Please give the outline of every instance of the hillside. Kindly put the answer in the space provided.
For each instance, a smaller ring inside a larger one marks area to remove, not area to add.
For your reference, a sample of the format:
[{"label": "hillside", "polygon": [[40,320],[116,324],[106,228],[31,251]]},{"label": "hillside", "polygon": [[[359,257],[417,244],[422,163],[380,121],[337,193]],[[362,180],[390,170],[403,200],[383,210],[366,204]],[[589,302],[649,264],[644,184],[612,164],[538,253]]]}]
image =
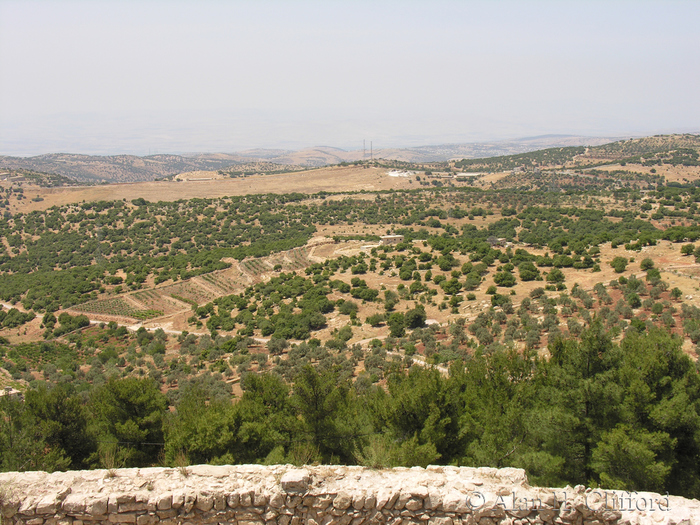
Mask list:
[{"label": "hillside", "polygon": [[613,164],[621,162],[649,166],[667,164],[674,165],[697,166],[700,147],[700,135],[667,135],[624,140],[598,145],[555,147],[522,153],[484,158],[466,158],[454,162],[453,166],[458,170],[469,172],[489,171],[493,172],[517,169],[530,170],[534,169],[571,167],[582,168]]},{"label": "hillside", "polygon": [[[60,469],[192,463],[318,463],[409,466],[431,463],[520,467],[546,486],[593,482],[602,486],[700,496],[700,475],[689,458],[700,454],[700,385],[696,364],[700,334],[700,188],[693,182],[666,184],[661,170],[695,170],[699,167],[664,164],[677,156],[667,149],[653,166],[608,164],[584,168],[562,167],[554,151],[535,153],[553,164],[482,175],[425,170],[399,171],[402,162],[370,162],[285,173],[225,176],[226,170],[194,172],[190,180],[73,187],[41,187],[28,180],[0,181],[0,385],[11,388],[0,402],[1,469]],[[281,167],[261,161],[250,166]],[[625,465],[643,465],[631,473]]]},{"label": "hillside", "polygon": [[199,171],[216,170],[234,165],[239,162],[250,160],[235,155],[219,154],[200,154],[190,157],[175,155],[154,155],[146,157],[140,157],[128,155],[108,156],[93,156],[74,154],[47,154],[39,156],[25,158],[0,156],[0,168],[25,169],[61,175],[85,182],[126,182],[149,181],[188,171]]},{"label": "hillside", "polygon": [[[283,171],[290,171],[295,167],[317,167],[357,161],[381,158],[414,163],[444,162],[450,159],[464,157],[486,157],[517,154],[550,146],[591,145],[607,142],[611,139],[567,136],[544,136],[517,140],[485,143],[452,144],[395,149],[377,149],[371,154],[370,149],[348,151],[331,147],[314,147],[297,151],[266,149],[250,150],[232,154],[156,155],[141,157],[128,155],[108,156],[94,156],[57,153],[25,158],[0,156],[0,169],[29,170],[56,174],[89,183],[153,181],[187,172],[224,170],[233,172],[250,171],[249,166],[237,170],[236,166],[264,162],[283,166]],[[278,167],[269,171],[279,171]]]}]

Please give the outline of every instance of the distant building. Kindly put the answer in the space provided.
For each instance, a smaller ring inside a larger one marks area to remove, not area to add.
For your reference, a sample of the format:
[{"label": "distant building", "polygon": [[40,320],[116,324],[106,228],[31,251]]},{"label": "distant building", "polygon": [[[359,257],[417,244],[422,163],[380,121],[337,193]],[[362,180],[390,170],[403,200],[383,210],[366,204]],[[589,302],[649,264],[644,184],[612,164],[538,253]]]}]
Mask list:
[{"label": "distant building", "polygon": [[18,399],[23,402],[24,396],[22,392],[13,388],[8,386],[3,389],[0,389],[0,397],[8,396],[10,398],[14,398]]},{"label": "distant building", "polygon": [[380,237],[380,246],[393,245],[401,243],[404,239],[404,235],[386,235]]}]

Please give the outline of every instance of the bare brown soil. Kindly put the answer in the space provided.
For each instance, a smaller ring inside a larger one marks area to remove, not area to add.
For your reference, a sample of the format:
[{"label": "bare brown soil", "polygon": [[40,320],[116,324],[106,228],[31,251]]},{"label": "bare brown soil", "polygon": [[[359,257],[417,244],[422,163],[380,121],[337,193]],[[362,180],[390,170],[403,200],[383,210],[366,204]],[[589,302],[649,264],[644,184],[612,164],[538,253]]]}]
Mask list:
[{"label": "bare brown soil", "polygon": [[[628,164],[622,167],[620,164],[604,165],[594,168],[600,171],[610,172],[620,170],[631,171],[648,175],[664,176],[667,182],[691,182],[700,179],[700,167],[696,166],[674,166],[665,164],[660,166],[649,167],[636,164]],[[650,171],[655,168],[655,172]]]},{"label": "bare brown soil", "polygon": [[34,202],[28,199],[12,204],[11,213],[47,209],[55,205],[65,205],[84,201],[115,200],[130,200],[141,197],[149,201],[172,201],[185,198],[211,198],[240,195],[273,193],[278,194],[297,192],[303,193],[361,191],[371,191],[415,188],[419,187],[411,178],[390,177],[386,174],[387,170],[378,168],[366,168],[354,167],[335,167],[276,175],[257,175],[234,179],[192,180],[179,182],[165,181],[89,186],[46,188],[25,185],[25,193],[32,198],[37,196],[45,200],[38,202]]}]

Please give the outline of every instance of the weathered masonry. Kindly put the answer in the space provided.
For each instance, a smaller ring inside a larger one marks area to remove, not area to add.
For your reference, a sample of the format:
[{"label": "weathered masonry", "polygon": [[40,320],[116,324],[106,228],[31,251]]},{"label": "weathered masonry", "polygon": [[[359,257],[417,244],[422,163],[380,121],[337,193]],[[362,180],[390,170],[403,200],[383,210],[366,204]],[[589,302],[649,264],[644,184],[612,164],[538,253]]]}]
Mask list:
[{"label": "weathered masonry", "polygon": [[161,468],[81,471],[49,474],[38,472],[0,474],[0,507],[3,525],[91,525],[95,524],[194,525],[218,523],[236,525],[351,525],[372,524],[407,525],[607,525],[659,524],[692,525],[700,516],[700,502],[648,493],[630,493],[586,489],[582,486],[552,489],[530,487],[524,471],[517,469],[438,467],[380,470],[359,467],[325,466],[308,467],[243,465],[239,466],[195,466],[171,469]]}]

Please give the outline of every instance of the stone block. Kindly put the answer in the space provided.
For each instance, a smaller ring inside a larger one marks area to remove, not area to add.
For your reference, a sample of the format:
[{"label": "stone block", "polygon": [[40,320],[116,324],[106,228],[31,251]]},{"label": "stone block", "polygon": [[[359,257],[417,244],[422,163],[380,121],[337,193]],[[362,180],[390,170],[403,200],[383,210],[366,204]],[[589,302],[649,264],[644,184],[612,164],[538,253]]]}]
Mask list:
[{"label": "stone block", "polygon": [[196,494],[192,491],[186,491],[184,494],[184,502],[182,506],[183,512],[188,513],[193,509],[197,498]]},{"label": "stone block", "polygon": [[196,500],[195,507],[199,510],[203,512],[207,512],[213,508],[214,504],[214,500],[213,495],[207,492],[201,492],[197,495]]},{"label": "stone block", "polygon": [[36,517],[36,518],[29,519],[25,521],[25,525],[43,525],[44,521],[44,518],[40,517]]},{"label": "stone block", "polygon": [[611,521],[615,521],[619,520],[622,516],[621,512],[613,510],[607,510],[603,512],[601,516],[603,520],[607,522]]},{"label": "stone block", "polygon": [[31,497],[26,497],[21,503],[19,507],[18,513],[25,516],[33,516],[35,513],[36,506],[38,502],[37,498]]},{"label": "stone block", "polygon": [[148,502],[138,501],[131,502],[125,503],[118,505],[118,513],[124,513],[133,512],[146,511],[148,506]]},{"label": "stone block", "polygon": [[218,511],[222,511],[226,509],[226,498],[223,492],[213,492],[214,505],[214,509]]},{"label": "stone block", "polygon": [[172,493],[171,500],[171,507],[175,509],[179,509],[179,508],[183,507],[184,503],[185,497],[184,491],[176,491]]},{"label": "stone block", "polygon": [[329,507],[332,503],[334,497],[331,495],[325,495],[321,496],[319,496],[316,500],[315,507],[319,509],[324,510]]},{"label": "stone block", "polygon": [[352,500],[352,507],[356,510],[360,510],[364,508],[365,500],[365,495],[363,494],[354,494]]},{"label": "stone block", "polygon": [[0,516],[9,519],[14,517],[18,511],[21,505],[21,502],[19,498],[12,494],[7,496],[7,497],[0,506]]},{"label": "stone block", "polygon": [[108,508],[108,496],[104,495],[98,495],[87,500],[85,508],[85,513],[89,515],[103,515],[107,514]]},{"label": "stone block", "polygon": [[134,512],[128,512],[130,513],[116,514],[109,514],[108,518],[110,522],[115,523],[136,523],[137,518],[137,514]]},{"label": "stone block", "polygon": [[[86,508],[87,504],[87,499],[85,495],[79,494],[70,494],[63,500],[61,508],[64,513],[69,514],[81,514],[85,513]],[[106,510],[100,513],[103,514],[105,513]],[[115,499],[115,506],[116,504],[116,497]]]},{"label": "stone block", "polygon": [[453,521],[452,518],[448,517],[433,517],[428,520],[428,524],[431,525],[453,525]]},{"label": "stone block", "polygon": [[469,506],[467,503],[467,497],[466,495],[456,491],[450,491],[442,499],[442,509],[446,512],[456,512],[462,514],[469,511]]},{"label": "stone block", "polygon": [[159,522],[159,517],[155,515],[149,514],[138,515],[136,521],[137,525],[154,525]]},{"label": "stone block", "polygon": [[404,507],[408,510],[412,511],[416,511],[423,508],[423,503],[422,498],[415,497],[411,497],[405,504]]},{"label": "stone block", "polygon": [[56,513],[58,509],[59,503],[57,499],[56,494],[50,494],[40,499],[37,504],[35,511],[36,514],[41,515],[51,514],[52,515]]},{"label": "stone block", "polygon": [[412,497],[417,498],[423,499],[428,497],[429,492],[427,486],[417,485],[409,488],[406,492],[408,492]]},{"label": "stone block", "polygon": [[336,496],[333,502],[333,506],[337,509],[344,510],[350,507],[353,501],[353,497],[349,494],[345,492],[339,492]]},{"label": "stone block", "polygon": [[375,509],[379,510],[383,509],[388,503],[391,497],[391,492],[384,490],[380,490],[376,497]]},{"label": "stone block", "polygon": [[284,506],[286,498],[284,494],[280,492],[274,492],[270,497],[269,502],[269,506],[273,508],[278,509]]},{"label": "stone block", "polygon": [[554,509],[539,509],[537,512],[537,517],[539,517],[542,521],[546,522],[550,522],[558,515],[558,511]]},{"label": "stone block", "polygon": [[385,506],[385,508],[390,509],[394,508],[401,494],[399,491],[393,491],[388,501]]},{"label": "stone block", "polygon": [[256,513],[252,512],[245,512],[241,511],[243,512],[237,512],[236,515],[236,519],[240,521],[241,520],[256,520],[260,519],[260,515]]},{"label": "stone block", "polygon": [[156,509],[162,511],[171,509],[172,505],[172,493],[164,493],[155,497]]},{"label": "stone block", "polygon": [[287,496],[287,501],[286,506],[291,509],[295,509],[300,506],[302,502],[302,498],[299,496]]},{"label": "stone block", "polygon": [[492,518],[496,518],[501,519],[505,517],[505,510],[503,506],[498,505],[491,507],[486,507],[476,510],[477,518],[480,519],[483,517]]},{"label": "stone block", "polygon": [[226,498],[227,503],[228,507],[235,509],[239,504],[240,499],[240,495],[236,492],[232,492],[227,495]]},{"label": "stone block", "polygon": [[410,494],[408,492],[404,492],[402,491],[398,497],[394,505],[393,504],[393,508],[397,510],[401,510],[404,509],[405,505],[411,498]]},{"label": "stone block", "polygon": [[439,509],[442,505],[442,496],[439,492],[435,491],[429,491],[428,496],[424,500],[424,508],[428,510],[435,510]]},{"label": "stone block", "polygon": [[253,502],[253,492],[249,490],[240,493],[239,505],[243,507],[248,507],[252,506]]},{"label": "stone block", "polygon": [[156,511],[156,513],[160,520],[168,519],[177,516],[178,512],[174,509],[168,509],[166,510],[160,510]]},{"label": "stone block", "polygon": [[287,492],[306,492],[311,482],[311,478],[307,469],[294,469],[286,472],[281,478],[280,483],[283,490]]}]

